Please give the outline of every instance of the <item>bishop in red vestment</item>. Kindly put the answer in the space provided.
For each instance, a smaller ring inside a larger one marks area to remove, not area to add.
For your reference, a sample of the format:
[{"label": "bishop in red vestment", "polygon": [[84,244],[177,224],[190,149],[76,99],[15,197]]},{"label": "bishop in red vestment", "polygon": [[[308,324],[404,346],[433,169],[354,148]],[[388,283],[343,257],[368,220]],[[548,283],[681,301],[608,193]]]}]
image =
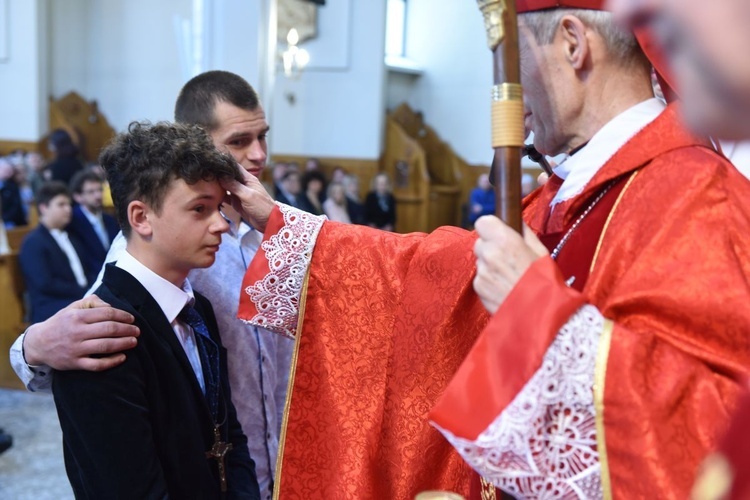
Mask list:
[{"label": "bishop in red vestment", "polygon": [[[262,247],[245,276],[239,316],[297,339],[282,437],[275,495],[281,498],[412,498],[419,491],[442,488],[468,495],[471,477],[467,463],[484,476],[484,482],[520,496],[600,497],[605,496],[685,497],[700,460],[715,444],[739,393],[736,378],[750,362],[745,332],[750,312],[744,305],[750,286],[747,204],[750,192],[747,182],[704,141],[688,134],[678,123],[674,106],[663,111],[623,74],[621,79],[636,89],[616,88],[608,106],[625,94],[633,100],[616,113],[602,105],[578,125],[589,141],[548,184],[525,201],[524,219],[556,256],[540,258],[528,269],[491,321],[473,289],[475,234],[447,227],[430,234],[398,235],[328,222],[281,205],[271,214]],[[596,39],[573,62],[577,76],[591,64],[605,65]],[[533,127],[540,142],[555,137]],[[428,413],[447,439],[428,424]],[[592,70],[585,81],[602,78]],[[585,44],[575,36],[568,44]]]}]

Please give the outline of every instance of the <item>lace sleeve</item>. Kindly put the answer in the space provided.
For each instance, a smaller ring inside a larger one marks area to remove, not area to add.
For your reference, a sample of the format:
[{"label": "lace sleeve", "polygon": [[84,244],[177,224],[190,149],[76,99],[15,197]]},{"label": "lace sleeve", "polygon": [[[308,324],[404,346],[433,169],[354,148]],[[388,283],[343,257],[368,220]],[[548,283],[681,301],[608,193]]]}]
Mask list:
[{"label": "lace sleeve", "polygon": [[283,216],[283,226],[260,246],[267,261],[269,272],[261,279],[245,287],[244,292],[249,296],[256,312],[247,322],[294,339],[298,320],[300,298],[305,278],[309,268],[316,239],[325,219],[282,204],[277,204]]},{"label": "lace sleeve", "polygon": [[602,498],[601,472],[597,442],[596,414],[593,391],[599,340],[604,330],[605,320],[596,308],[586,304],[576,312],[562,328],[546,353],[541,367],[506,409],[473,441],[455,436],[445,429],[438,428],[471,466],[488,481],[504,491],[520,498]]}]

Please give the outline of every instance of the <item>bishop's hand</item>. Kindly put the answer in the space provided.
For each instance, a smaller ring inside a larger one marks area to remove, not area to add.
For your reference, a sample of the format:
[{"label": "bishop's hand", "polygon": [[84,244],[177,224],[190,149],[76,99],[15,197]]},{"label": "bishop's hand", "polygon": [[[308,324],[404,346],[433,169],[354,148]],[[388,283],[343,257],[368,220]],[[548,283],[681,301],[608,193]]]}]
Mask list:
[{"label": "bishop's hand", "polygon": [[227,196],[227,201],[237,212],[241,214],[242,218],[256,229],[262,232],[265,228],[271,213],[275,205],[274,200],[265,189],[261,182],[255,177],[244,170],[240,169],[242,173],[244,181],[241,183],[235,180],[222,181],[222,187],[231,193]]},{"label": "bishop's hand", "polygon": [[477,272],[473,282],[474,289],[485,307],[490,313],[494,314],[523,275],[535,260],[548,254],[547,250],[532,231],[524,225],[524,233],[523,237],[495,216],[485,216],[478,219],[475,225],[479,238],[475,244],[474,250],[477,258]]}]

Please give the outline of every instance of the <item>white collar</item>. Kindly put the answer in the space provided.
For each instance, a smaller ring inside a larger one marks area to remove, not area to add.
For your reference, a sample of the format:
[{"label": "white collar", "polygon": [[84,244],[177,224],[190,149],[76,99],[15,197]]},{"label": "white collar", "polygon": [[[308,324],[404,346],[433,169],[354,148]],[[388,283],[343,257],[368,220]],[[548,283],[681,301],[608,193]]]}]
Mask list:
[{"label": "white collar", "polygon": [[133,276],[157,302],[171,325],[186,305],[192,305],[194,298],[192,287],[186,278],[181,289],[148,268],[125,250],[118,259],[115,265]]},{"label": "white collar", "polygon": [[53,229],[48,229],[48,232],[56,239],[64,238],[67,239],[67,233],[65,230],[58,228],[51,228]]},{"label": "white collar", "polygon": [[554,169],[555,174],[565,180],[549,206],[554,205],[572,198],[580,194],[602,166],[609,161],[612,156],[639,132],[659,116],[665,109],[664,103],[656,98],[651,98],[632,107],[618,115],[600,129],[591,139],[587,145],[573,155],[569,156]]},{"label": "white collar", "polygon": [[101,211],[99,214],[92,213],[88,208],[81,204],[79,204],[79,206],[82,212],[89,220],[94,219],[99,219],[101,215]]}]

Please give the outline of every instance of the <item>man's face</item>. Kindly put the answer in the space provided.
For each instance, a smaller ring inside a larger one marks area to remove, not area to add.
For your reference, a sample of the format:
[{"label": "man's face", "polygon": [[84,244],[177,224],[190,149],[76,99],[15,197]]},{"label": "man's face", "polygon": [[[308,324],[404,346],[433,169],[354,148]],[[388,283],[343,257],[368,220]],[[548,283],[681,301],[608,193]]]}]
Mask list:
[{"label": "man's face", "polygon": [[388,177],[382,175],[378,175],[375,180],[375,190],[378,194],[383,195],[389,193],[390,189],[390,183]]},{"label": "man's face", "polygon": [[478,187],[481,189],[485,191],[489,191],[491,189],[491,185],[489,179],[489,175],[487,174],[482,174],[478,179]]},{"label": "man's face", "polygon": [[189,186],[182,178],[172,182],[164,198],[160,213],[150,210],[147,216],[151,231],[151,240],[154,258],[148,265],[159,275],[171,281],[182,279],[191,269],[208,267],[213,264],[221,239],[221,235],[228,230],[229,226],[219,210],[224,197],[224,192],[217,181],[209,182],[201,181]]},{"label": "man's face", "polygon": [[750,60],[741,52],[750,48],[750,3],[746,0],[725,0],[710,2],[703,0],[610,0],[609,7],[613,9],[617,18],[631,28],[646,27],[652,30],[666,53],[675,79],[676,90],[682,101],[686,118],[690,126],[696,131],[730,139],[750,137],[750,121],[746,119],[750,111]]},{"label": "man's face", "polygon": [[534,144],[537,150],[547,155],[555,155],[566,151],[567,147],[564,132],[570,123],[565,117],[565,109],[560,103],[566,101],[561,98],[560,85],[563,79],[560,69],[562,63],[555,57],[559,51],[556,44],[538,45],[534,36],[524,23],[522,17],[519,17],[519,47],[521,78],[524,94],[524,122],[526,135],[534,132]]},{"label": "man's face", "polygon": [[289,193],[295,196],[301,192],[301,183],[299,175],[295,173],[286,176],[283,182],[284,189]]},{"label": "man's face", "polygon": [[98,213],[102,210],[103,202],[103,188],[102,183],[93,181],[85,181],[82,186],[81,193],[75,193],[74,196],[76,202],[83,206],[92,213]]},{"label": "man's face", "polygon": [[210,134],[216,148],[222,151],[230,153],[237,162],[248,172],[252,175],[259,177],[265,167],[267,156],[267,135],[269,128],[263,109],[259,106],[251,111],[239,108],[223,101],[218,101],[214,108],[214,117],[219,126]]},{"label": "man's face", "polygon": [[61,194],[51,199],[47,204],[40,204],[40,215],[42,216],[45,226],[51,229],[62,229],[70,223],[72,215],[72,209],[71,200],[67,195]]}]

